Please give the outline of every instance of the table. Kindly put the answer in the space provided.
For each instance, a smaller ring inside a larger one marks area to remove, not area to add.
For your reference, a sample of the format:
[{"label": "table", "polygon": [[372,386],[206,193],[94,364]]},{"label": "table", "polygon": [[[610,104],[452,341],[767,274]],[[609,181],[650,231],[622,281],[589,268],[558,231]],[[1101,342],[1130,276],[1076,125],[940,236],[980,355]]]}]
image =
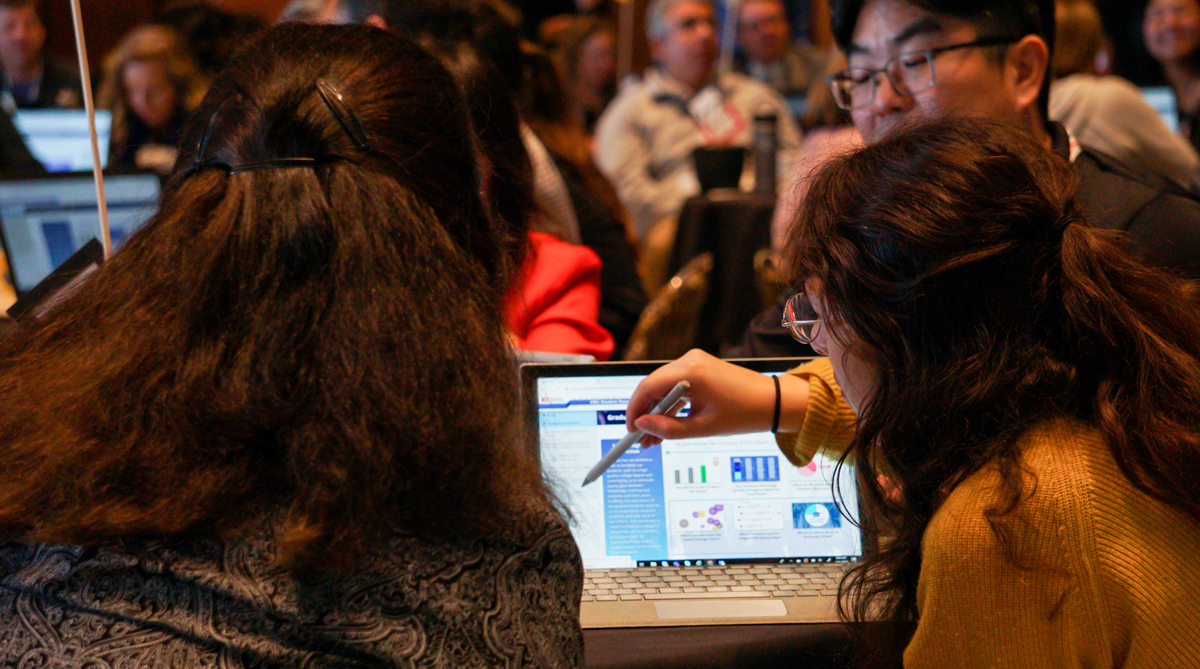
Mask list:
[{"label": "table", "polygon": [[658,628],[589,629],[584,631],[585,647],[585,668],[590,669],[709,669],[721,669],[786,667],[790,669],[842,669],[854,666],[849,636],[845,626],[840,624],[779,624]]},{"label": "table", "polygon": [[775,197],[729,189],[719,189],[687,199],[680,214],[669,270],[672,275],[691,259],[706,251],[712,252],[714,261],[710,279],[709,297],[701,312],[696,346],[716,355],[720,354],[720,347],[738,342],[749,323],[763,308],[755,286],[754,255],[760,248],[770,247],[770,226],[775,204]]}]

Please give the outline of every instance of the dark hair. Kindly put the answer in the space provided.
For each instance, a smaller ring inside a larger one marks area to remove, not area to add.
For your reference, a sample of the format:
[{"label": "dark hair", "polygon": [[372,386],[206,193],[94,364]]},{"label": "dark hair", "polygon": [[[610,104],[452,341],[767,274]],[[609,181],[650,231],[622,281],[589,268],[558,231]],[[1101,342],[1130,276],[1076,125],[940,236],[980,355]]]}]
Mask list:
[{"label": "dark hair", "polygon": [[175,29],[184,36],[197,59],[203,72],[211,76],[232,62],[231,57],[238,47],[259,34],[266,28],[265,22],[254,16],[225,12],[202,0],[184,0],[167,4],[155,22]]},{"label": "dark hair", "polygon": [[[894,624],[892,641],[903,644],[905,623],[914,622],[922,537],[934,513],[958,483],[990,462],[997,465],[1007,506],[988,510],[988,518],[1003,541],[997,520],[1015,509],[1022,490],[1017,439],[1034,424],[1066,416],[1094,425],[1104,436],[1118,466],[1137,488],[1200,519],[1200,321],[1182,280],[1150,268],[1126,253],[1111,233],[1089,227],[1074,197],[1076,186],[1073,170],[1030,136],[998,124],[966,119],[948,119],[915,127],[830,164],[813,180],[785,251],[798,286],[811,277],[822,285],[828,322],[842,324],[856,336],[855,351],[876,369],[874,392],[860,408],[858,430],[848,453],[855,454],[869,548],[844,586],[843,616],[860,622],[876,615]],[[889,495],[876,478],[883,471],[895,481],[897,493]]]},{"label": "dark hair", "polygon": [[42,0],[0,0],[0,7],[16,9],[27,7],[32,7],[34,11],[40,13]]},{"label": "dark hair", "polygon": [[[479,141],[479,152],[483,159],[486,182],[486,193],[496,220],[504,235],[504,244],[512,266],[520,269],[527,252],[527,234],[537,207],[534,192],[534,178],[532,164],[521,137],[520,120],[513,96],[491,62],[482,57],[472,45],[462,42],[426,42],[428,49],[441,59],[459,86]],[[510,288],[509,283],[505,282],[502,288]]]},{"label": "dark hair", "polygon": [[[929,13],[950,17],[973,24],[980,36],[1006,36],[1020,38],[1036,34],[1046,42],[1051,56],[1039,95],[1038,106],[1043,123],[1049,120],[1048,110],[1055,37],[1054,0],[899,0]],[[832,26],[835,39],[844,52],[848,51],[861,11],[868,0],[834,0],[832,15]],[[996,47],[999,51],[1005,47]]]},{"label": "dark hair", "polygon": [[[0,345],[0,467],[0,533],[36,541],[99,543],[131,538],[169,538],[249,532],[268,513],[282,518],[279,543],[285,564],[324,572],[350,568],[388,533],[402,529],[440,540],[499,532],[549,503],[535,460],[518,434],[517,393],[495,281],[506,274],[506,254],[481,201],[470,123],[455,84],[441,63],[411,42],[371,28],[290,23],[275,27],[240,54],[241,66],[220,76],[185,133],[182,155],[156,215],[76,294],[40,323],[16,333]],[[317,92],[318,79],[337,89],[361,124],[370,152],[362,151]],[[295,157],[315,158],[315,165],[228,174],[217,162],[235,166]],[[199,169],[192,169],[201,135],[211,122],[212,131]]]}]

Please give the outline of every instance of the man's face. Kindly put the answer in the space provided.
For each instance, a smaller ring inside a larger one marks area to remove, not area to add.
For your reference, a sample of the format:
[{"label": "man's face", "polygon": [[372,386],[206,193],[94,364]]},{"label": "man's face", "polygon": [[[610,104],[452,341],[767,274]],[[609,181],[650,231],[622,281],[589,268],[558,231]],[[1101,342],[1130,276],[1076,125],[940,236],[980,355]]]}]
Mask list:
[{"label": "man's face", "polygon": [[715,20],[712,8],[707,3],[683,1],[674,5],[666,13],[667,34],[663,37],[650,40],[652,56],[666,74],[695,89],[703,87],[712,76],[717,54],[717,36]]},{"label": "man's face", "polygon": [[[988,49],[972,47],[947,51],[934,56],[935,86],[912,96],[896,91],[886,77],[879,76],[873,101],[868,106],[850,111],[854,124],[868,143],[878,141],[904,123],[926,118],[935,119],[951,114],[971,115],[1015,124],[1023,110],[1019,108],[1016,93],[1004,75],[1004,65],[993,58]],[[898,54],[968,42],[993,35],[980,35],[972,24],[930,13],[901,0],[871,0],[865,4],[858,17],[848,54],[849,67],[882,68],[888,60]]]},{"label": "man's face", "polygon": [[742,3],[739,14],[738,37],[740,45],[749,61],[765,63],[775,63],[783,56],[790,41],[790,27],[787,20],[783,3],[778,0],[746,0]]},{"label": "man's face", "polygon": [[43,48],[45,37],[45,28],[31,5],[21,7],[0,7],[0,60],[9,68],[22,69],[36,65],[41,62]]}]

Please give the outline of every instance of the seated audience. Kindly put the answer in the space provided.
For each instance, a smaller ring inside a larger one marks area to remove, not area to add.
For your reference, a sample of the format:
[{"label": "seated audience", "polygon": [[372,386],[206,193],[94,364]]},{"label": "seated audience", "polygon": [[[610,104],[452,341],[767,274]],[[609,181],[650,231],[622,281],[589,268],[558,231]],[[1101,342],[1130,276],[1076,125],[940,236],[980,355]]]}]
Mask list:
[{"label": "seated audience", "polygon": [[497,220],[505,226],[513,265],[520,268],[515,281],[506,284],[505,313],[516,348],[528,351],[589,355],[601,361],[611,358],[615,345],[613,337],[599,322],[601,307],[601,260],[589,247],[570,244],[554,236],[530,229],[530,224],[536,214],[530,161],[524,147],[516,104],[492,62],[484,58],[473,46],[462,42],[439,42],[429,39],[428,46],[441,56],[459,83],[479,136],[482,153],[481,168],[487,175],[486,192]]},{"label": "seated audience", "polygon": [[582,242],[599,256],[602,264],[600,279],[601,297],[599,323],[615,338],[615,354],[618,358],[648,301],[637,268],[637,256],[627,218],[614,188],[595,166],[582,125],[569,111],[567,99],[553,63],[545,53],[530,45],[525,52],[527,80],[520,102],[522,116],[549,151],[565,181],[579,222]]},{"label": "seated audience", "polygon": [[584,128],[590,142],[597,121],[616,93],[616,35],[613,26],[593,16],[572,16],[562,30],[556,33],[551,46],[551,52],[567,98],[571,116]]},{"label": "seated audience", "polygon": [[1146,4],[1143,26],[1143,35],[1146,49],[1162,69],[1168,83],[1174,92],[1179,116],[1179,130],[1196,148],[1200,149],[1200,44],[1200,0],[1151,0]]},{"label": "seated audience", "polygon": [[[832,85],[839,103],[849,114],[868,145],[915,121],[961,115],[989,118],[1025,130],[1071,166],[1080,181],[1079,200],[1093,227],[1120,232],[1123,243],[1149,263],[1192,280],[1200,280],[1200,202],[1174,183],[1073,142],[1063,126],[1047,117],[1054,36],[1054,19],[1041,11],[1050,7],[1048,0],[980,0],[969,6],[954,0],[846,0],[835,7],[834,29],[839,45],[848,55],[849,68],[834,75]],[[804,353],[778,324],[781,313],[776,309],[757,318],[740,347],[743,354],[761,358]],[[920,57],[914,73],[897,69],[901,56]]]},{"label": "seated audience", "polygon": [[13,110],[7,108],[10,104],[18,109],[55,108],[75,108],[83,106],[79,69],[70,63],[46,57],[44,51],[46,30],[38,14],[42,0],[0,0],[0,64],[4,74],[0,96],[5,96],[4,105],[10,114]]},{"label": "seated audience", "polygon": [[0,342],[0,533],[0,665],[34,658],[48,667],[80,663],[111,667],[579,666],[583,650],[579,621],[582,569],[579,554],[523,438],[500,301],[513,271],[502,235],[483,202],[470,120],[446,68],[409,41],[364,27],[285,24],[253,43],[216,82],[184,134],[183,153],[156,215],[76,293],[44,319]]},{"label": "seated audience", "polygon": [[1200,161],[1194,148],[1181,136],[1170,130],[1133,84],[1119,77],[1100,74],[1097,62],[1106,40],[1098,11],[1091,0],[1057,0],[1056,5],[1056,45],[1053,61],[1055,79],[1050,86],[1049,118],[1062,123],[1080,144],[1173,181],[1184,188],[1192,188]]},{"label": "seated audience", "polygon": [[801,116],[806,96],[810,90],[826,87],[824,77],[837,69],[838,57],[834,47],[821,48],[804,39],[794,41],[783,0],[742,0],[738,7],[737,50],[734,60],[734,69],[770,86],[786,99],[795,116]]},{"label": "seated audience", "polygon": [[[798,292],[787,311],[793,334],[827,356],[799,368],[778,381],[695,351],[649,376],[631,397],[626,420],[659,440],[771,429],[775,418],[782,452],[796,466],[806,465],[818,450],[855,463],[861,509],[845,509],[865,530],[863,558],[842,583],[842,617],[857,622],[876,620],[865,646],[889,656],[902,649],[906,669],[1008,666],[1156,668],[1185,665],[1200,654],[1200,487],[1200,320],[1190,285],[1131,256],[1109,232],[1091,227],[1076,197],[1076,175],[1034,138],[1011,127],[966,120],[944,120],[897,133],[831,165],[815,178],[785,250]],[[684,378],[692,383],[688,417],[645,416],[651,402]]]},{"label": "seated audience", "polygon": [[350,22],[342,11],[340,0],[291,0],[278,15],[277,22],[297,22],[330,23],[342,24]]},{"label": "seated audience", "polygon": [[171,169],[178,151],[176,146],[185,121],[204,95],[207,83],[181,36],[171,28],[159,25],[146,25],[134,29],[106,58],[103,65],[104,77],[99,89],[97,105],[112,110],[109,166],[116,168],[144,168],[165,173]]},{"label": "seated audience", "polygon": [[[195,56],[202,73],[210,79],[226,66],[232,63],[231,56],[242,45],[262,31],[266,26],[262,20],[252,15],[227,12],[217,8],[214,3],[207,0],[167,0],[155,22],[173,28],[183,36],[191,51]],[[223,3],[230,6],[235,3]]]},{"label": "seated audience", "polygon": [[601,170],[614,183],[641,241],[660,222],[675,223],[686,199],[701,192],[691,155],[699,145],[750,145],[754,115],[768,111],[778,116],[779,149],[788,152],[798,148],[800,137],[787,106],[777,93],[760,83],[739,74],[716,74],[717,38],[713,5],[707,0],[654,0],[647,9],[646,28],[655,65],[639,84],[622,91],[603,114],[596,128],[596,161]]}]

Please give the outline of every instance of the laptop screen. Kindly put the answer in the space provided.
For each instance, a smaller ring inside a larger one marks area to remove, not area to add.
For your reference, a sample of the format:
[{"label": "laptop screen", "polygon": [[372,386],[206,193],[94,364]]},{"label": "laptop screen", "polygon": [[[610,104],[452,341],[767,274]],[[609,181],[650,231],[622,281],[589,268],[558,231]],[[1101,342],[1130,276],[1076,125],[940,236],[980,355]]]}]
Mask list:
[{"label": "laptop screen", "polygon": [[[669,441],[646,450],[634,445],[599,480],[585,488],[580,486],[589,469],[625,434],[625,407],[634,388],[660,362],[549,366],[541,370],[524,367],[526,393],[535,393],[538,437],[542,465],[561,500],[573,514],[572,529],[587,569],[763,563],[832,562],[853,560],[862,553],[861,532],[840,510],[856,515],[858,506],[853,469],[844,466],[838,479],[840,491],[835,505],[834,470],[836,462],[819,454],[807,467],[794,467],[784,456],[770,433]],[[803,361],[793,359],[738,362],[767,373],[781,373]]]},{"label": "laptop screen", "polygon": [[1171,88],[1167,86],[1158,86],[1154,87],[1144,87],[1139,90],[1146,101],[1158,114],[1168,128],[1173,132],[1179,132],[1179,122],[1175,96]]},{"label": "laptop screen", "polygon": [[[91,239],[100,239],[102,235],[92,174],[51,175],[47,177],[0,180],[0,223],[14,287],[20,294],[30,290]],[[107,175],[104,180],[112,242],[115,248],[155,213],[160,187],[158,176],[151,174]]]},{"label": "laptop screen", "polygon": [[[32,154],[49,172],[62,172],[86,170],[93,168],[92,150],[86,110],[40,109],[36,110],[20,110],[13,117],[14,124]],[[111,112],[107,110],[95,110],[97,137],[102,168],[106,166],[109,149],[111,126]]]}]

